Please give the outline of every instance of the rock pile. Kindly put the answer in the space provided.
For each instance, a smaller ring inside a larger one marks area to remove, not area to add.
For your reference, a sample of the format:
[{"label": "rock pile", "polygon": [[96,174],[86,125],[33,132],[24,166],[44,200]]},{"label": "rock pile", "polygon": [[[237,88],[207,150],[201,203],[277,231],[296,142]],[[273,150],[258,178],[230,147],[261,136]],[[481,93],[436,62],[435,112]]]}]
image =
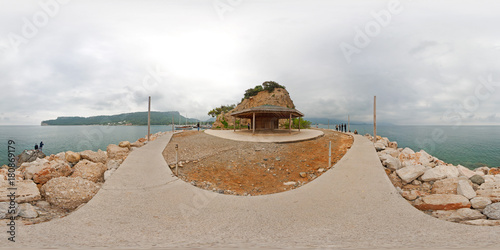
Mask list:
[{"label": "rock pile", "polygon": [[[117,145],[112,144],[107,147],[107,151],[100,150],[96,152],[89,150],[78,152],[68,151],[46,157],[33,159],[27,156],[35,154],[25,151],[19,157],[24,162],[16,170],[16,196],[15,200],[18,204],[15,215],[25,219],[34,219],[40,216],[50,215],[56,217],[58,212],[68,213],[89,201],[98,192],[104,181],[110,177],[133,149],[145,145],[146,139],[142,138],[133,143],[127,141],[121,142]],[[0,219],[10,218],[11,214],[8,213],[9,202],[8,191],[9,184],[7,180],[8,167],[4,165],[0,170]],[[150,136],[150,140],[154,140],[165,133],[158,133]],[[43,222],[52,218],[38,219]]]},{"label": "rock pile", "polygon": [[[456,166],[444,162],[430,155],[424,151],[415,152],[409,148],[398,148],[397,142],[390,142],[388,138],[378,136],[374,146],[389,178],[401,195],[415,207],[439,219],[473,225],[486,225],[491,226],[500,225],[500,168],[483,167],[472,170],[460,165]],[[373,141],[373,137],[367,134],[368,139]]]}]

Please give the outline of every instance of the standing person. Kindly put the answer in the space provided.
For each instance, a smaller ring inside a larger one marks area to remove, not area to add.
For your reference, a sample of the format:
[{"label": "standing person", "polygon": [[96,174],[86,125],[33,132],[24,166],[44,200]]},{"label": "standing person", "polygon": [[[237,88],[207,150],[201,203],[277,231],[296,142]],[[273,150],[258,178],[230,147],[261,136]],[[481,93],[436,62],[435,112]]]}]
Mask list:
[{"label": "standing person", "polygon": [[42,140],[40,143],[39,149],[41,150],[39,151],[42,151],[44,144]]},{"label": "standing person", "polygon": [[38,150],[38,144],[35,144],[34,149],[37,150]]},{"label": "standing person", "polygon": [[336,131],[338,131],[338,125],[335,126]]},{"label": "standing person", "polygon": [[345,124],[343,125],[344,129],[343,127],[345,133],[346,131],[347,133],[347,125]]},{"label": "standing person", "polygon": [[198,132],[200,129],[200,123],[198,121],[197,126]]},{"label": "standing person", "polygon": [[250,123],[247,123],[248,129],[249,131],[250,129]]}]

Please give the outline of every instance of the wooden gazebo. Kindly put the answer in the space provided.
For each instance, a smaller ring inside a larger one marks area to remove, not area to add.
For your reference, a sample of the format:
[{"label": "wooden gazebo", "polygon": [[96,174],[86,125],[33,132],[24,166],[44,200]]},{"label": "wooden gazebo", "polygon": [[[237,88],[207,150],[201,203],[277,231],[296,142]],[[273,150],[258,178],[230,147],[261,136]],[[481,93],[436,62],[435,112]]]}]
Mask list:
[{"label": "wooden gazebo", "polygon": [[[289,119],[289,133],[291,133],[292,118],[299,117],[299,125],[300,123],[300,118],[305,115],[299,111],[295,109],[285,107],[270,105],[263,105],[235,112],[230,115],[235,118],[246,119],[250,119],[252,123],[252,133],[254,134],[256,129],[259,130],[273,130],[279,128],[279,119]],[[299,130],[300,132],[300,125]]]}]

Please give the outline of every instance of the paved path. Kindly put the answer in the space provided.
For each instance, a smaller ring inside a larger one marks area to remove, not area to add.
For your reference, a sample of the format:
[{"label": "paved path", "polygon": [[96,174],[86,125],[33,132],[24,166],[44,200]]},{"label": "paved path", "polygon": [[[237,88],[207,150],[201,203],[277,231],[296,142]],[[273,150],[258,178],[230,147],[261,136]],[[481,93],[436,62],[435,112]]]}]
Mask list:
[{"label": "paved path", "polygon": [[37,225],[19,227],[17,243],[8,245],[1,239],[1,246],[34,247],[110,247],[117,248],[196,247],[264,247],[365,248],[498,248],[500,244],[500,227],[478,227],[447,222],[430,217],[415,209],[397,194],[384,172],[371,143],[361,136],[356,136],[352,148],[333,168],[312,182],[292,191],[270,195],[250,197],[223,195],[199,189],[173,177],[161,157],[161,152],[170,140],[170,136],[164,136],[134,151],[94,198],[85,206],[66,217]]},{"label": "paved path", "polygon": [[284,134],[282,129],[279,133],[274,135],[262,134],[253,134],[249,131],[246,130],[234,132],[233,130],[205,130],[205,133],[225,139],[237,141],[261,142],[272,143],[279,143],[296,142],[309,140],[323,136],[325,134],[319,130],[307,129],[303,129],[299,132],[294,129],[291,134],[287,134],[286,130]]}]

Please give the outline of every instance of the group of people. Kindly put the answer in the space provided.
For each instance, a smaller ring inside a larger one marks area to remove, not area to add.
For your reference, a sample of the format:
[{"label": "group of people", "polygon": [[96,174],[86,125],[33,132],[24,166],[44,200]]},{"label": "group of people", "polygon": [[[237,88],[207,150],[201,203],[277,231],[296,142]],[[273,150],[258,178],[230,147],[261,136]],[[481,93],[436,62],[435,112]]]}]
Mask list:
[{"label": "group of people", "polygon": [[347,129],[347,124],[339,124],[335,126],[336,130],[336,131],[343,132],[348,132]]},{"label": "group of people", "polygon": [[35,150],[39,150],[42,151],[44,144],[42,140],[39,145],[37,144],[35,144],[34,148]]}]

